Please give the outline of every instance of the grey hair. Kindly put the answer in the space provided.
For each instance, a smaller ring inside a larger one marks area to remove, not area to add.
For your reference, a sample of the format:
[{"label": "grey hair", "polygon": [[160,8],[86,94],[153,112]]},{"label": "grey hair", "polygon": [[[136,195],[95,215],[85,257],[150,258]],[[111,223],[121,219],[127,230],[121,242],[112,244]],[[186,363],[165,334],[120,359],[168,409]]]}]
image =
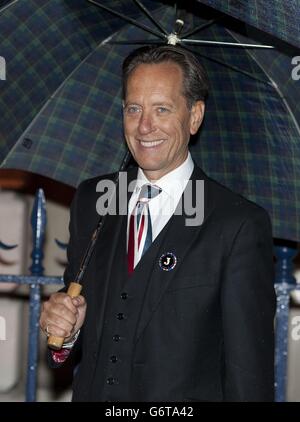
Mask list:
[{"label": "grey hair", "polygon": [[183,95],[186,99],[189,110],[197,100],[205,101],[208,95],[209,83],[206,71],[193,54],[181,47],[168,45],[163,45],[161,46],[147,46],[139,48],[130,53],[124,60],[122,69],[123,79],[123,100],[125,99],[128,79],[131,73],[141,64],[157,64],[165,62],[171,62],[177,64],[181,68],[183,75]]}]

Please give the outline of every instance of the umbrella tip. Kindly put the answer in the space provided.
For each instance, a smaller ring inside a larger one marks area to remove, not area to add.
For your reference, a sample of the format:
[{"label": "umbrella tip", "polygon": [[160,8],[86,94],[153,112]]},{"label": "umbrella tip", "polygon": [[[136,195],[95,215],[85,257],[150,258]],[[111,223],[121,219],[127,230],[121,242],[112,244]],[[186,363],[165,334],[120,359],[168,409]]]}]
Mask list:
[{"label": "umbrella tip", "polygon": [[180,34],[182,30],[184,25],[184,21],[181,19],[176,19],[175,24],[174,31],[167,36],[167,44],[174,45],[175,45],[181,41],[179,37],[179,33]]},{"label": "umbrella tip", "polygon": [[181,19],[176,19],[176,24],[182,28],[184,24],[184,21]]}]

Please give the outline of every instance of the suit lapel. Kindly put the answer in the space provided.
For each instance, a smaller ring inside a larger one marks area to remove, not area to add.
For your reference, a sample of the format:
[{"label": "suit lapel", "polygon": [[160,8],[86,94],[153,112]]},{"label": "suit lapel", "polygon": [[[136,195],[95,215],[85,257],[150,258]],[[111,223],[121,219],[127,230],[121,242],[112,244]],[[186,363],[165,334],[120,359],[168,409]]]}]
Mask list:
[{"label": "suit lapel", "polygon": [[[159,304],[165,292],[171,285],[179,270],[184,263],[185,258],[197,237],[201,236],[201,231],[206,224],[213,209],[212,204],[209,203],[208,193],[206,188],[208,179],[206,175],[196,166],[191,177],[192,185],[193,204],[196,193],[196,180],[204,180],[204,219],[201,225],[195,226],[186,226],[186,219],[191,217],[191,215],[187,215],[182,207],[183,211],[181,215],[174,214],[162,231],[145,254],[145,259],[138,269],[139,271],[143,271],[143,276],[147,273],[149,274],[148,285],[139,321],[136,332],[135,341],[137,341],[146,327]],[[170,271],[166,271],[162,270],[159,264],[160,257],[169,252],[173,253],[177,259],[177,263],[174,269]]]}]

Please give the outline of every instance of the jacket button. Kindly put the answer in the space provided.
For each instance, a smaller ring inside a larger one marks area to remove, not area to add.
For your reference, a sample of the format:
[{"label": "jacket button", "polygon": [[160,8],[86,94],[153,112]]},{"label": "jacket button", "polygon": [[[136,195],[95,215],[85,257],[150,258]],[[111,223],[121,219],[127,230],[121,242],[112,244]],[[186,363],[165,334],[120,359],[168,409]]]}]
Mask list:
[{"label": "jacket button", "polygon": [[118,335],[114,335],[113,337],[113,341],[118,342],[120,340],[120,336]]},{"label": "jacket button", "polygon": [[110,355],[110,360],[112,363],[116,363],[118,360],[117,356],[113,355],[111,357]]},{"label": "jacket button", "polygon": [[126,316],[122,313],[119,313],[116,315],[118,320],[123,320],[125,317]]},{"label": "jacket button", "polygon": [[128,294],[126,292],[122,292],[124,293],[121,293],[121,297],[124,301],[125,300],[128,298]]}]

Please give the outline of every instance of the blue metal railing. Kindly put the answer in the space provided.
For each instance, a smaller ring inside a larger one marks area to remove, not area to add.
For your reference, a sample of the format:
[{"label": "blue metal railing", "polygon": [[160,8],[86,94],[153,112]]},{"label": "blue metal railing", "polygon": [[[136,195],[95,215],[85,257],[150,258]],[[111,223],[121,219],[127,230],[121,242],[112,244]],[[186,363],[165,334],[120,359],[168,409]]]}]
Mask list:
[{"label": "blue metal railing", "polygon": [[296,285],[296,280],[293,274],[293,260],[298,252],[295,244],[291,242],[286,242],[286,245],[275,246],[274,251],[277,259],[276,266],[275,288],[277,297],[276,324],[275,331],[276,335],[275,342],[275,402],[286,402],[287,373],[288,354],[289,334],[289,321],[290,297],[291,291],[300,290],[300,285]]},{"label": "blue metal railing", "polygon": [[[26,379],[26,402],[32,402],[36,401],[37,378],[38,346],[39,344],[39,321],[41,298],[40,290],[41,285],[54,284],[63,284],[62,277],[47,277],[43,276],[44,269],[42,264],[43,258],[43,252],[46,224],[46,207],[44,194],[42,189],[39,189],[35,198],[31,219],[33,244],[33,248],[31,256],[32,260],[32,264],[30,270],[31,275],[27,276],[11,275],[0,275],[0,282],[5,282],[30,285],[30,297],[29,322],[28,345],[27,370]],[[1,241],[0,248],[7,249],[13,249],[7,246]]]},{"label": "blue metal railing", "polygon": [[[31,218],[31,222],[33,237],[32,264],[30,268],[31,275],[26,276],[18,275],[0,275],[0,282],[5,282],[30,285],[30,303],[28,345],[28,354],[26,388],[26,401],[31,402],[36,401],[37,377],[37,366],[39,341],[39,321],[41,297],[40,290],[42,285],[60,284],[64,283],[62,277],[48,277],[43,275],[44,270],[42,265],[43,257],[43,251],[46,223],[46,211],[45,198],[42,189],[39,189],[36,195]],[[274,250],[277,257],[275,286],[277,295],[277,302],[275,358],[275,399],[278,403],[286,401],[287,368],[289,325],[289,309],[290,293],[294,290],[300,290],[300,285],[296,285],[296,281],[293,275],[293,259],[297,252],[296,245],[290,242],[285,245],[275,246]],[[15,245],[9,246],[0,241],[0,248],[8,250],[17,246]],[[65,247],[61,242],[57,241],[58,246]]]}]

